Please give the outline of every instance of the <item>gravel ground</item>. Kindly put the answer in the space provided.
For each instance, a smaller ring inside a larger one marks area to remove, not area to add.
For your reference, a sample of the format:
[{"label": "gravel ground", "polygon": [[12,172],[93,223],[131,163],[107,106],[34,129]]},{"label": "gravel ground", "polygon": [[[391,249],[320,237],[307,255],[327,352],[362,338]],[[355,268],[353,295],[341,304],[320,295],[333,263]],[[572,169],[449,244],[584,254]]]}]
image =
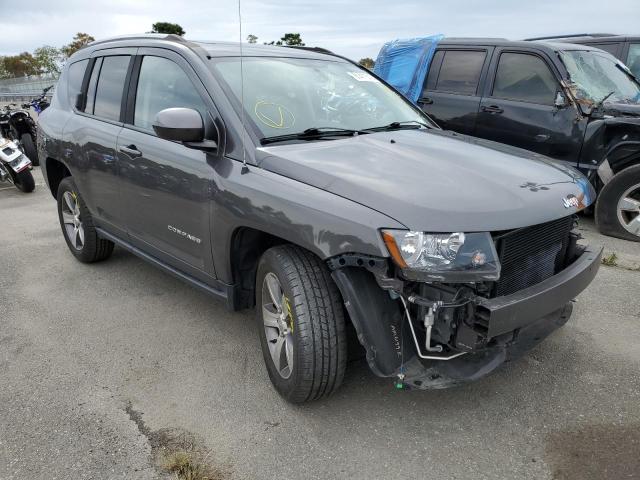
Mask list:
[{"label": "gravel ground", "polygon": [[187,433],[211,453],[206,461],[226,468],[234,479],[414,478],[471,479],[640,479],[640,271],[629,270],[640,258],[640,245],[601,237],[585,219],[585,236],[624,257],[624,266],[602,268],[593,284],[578,298],[571,321],[525,358],[472,385],[445,391],[396,391],[391,380],[376,378],[361,360],[349,364],[343,387],[330,399],[304,406],[288,406],[271,388],[262,360],[252,313],[228,313],[221,302],[213,300],[118,248],[108,263],[81,265],[68,253],[57,222],[55,204],[36,169],[38,189],[28,196],[0,183],[0,242],[0,479],[162,479],[151,458],[154,439],[167,430]]}]

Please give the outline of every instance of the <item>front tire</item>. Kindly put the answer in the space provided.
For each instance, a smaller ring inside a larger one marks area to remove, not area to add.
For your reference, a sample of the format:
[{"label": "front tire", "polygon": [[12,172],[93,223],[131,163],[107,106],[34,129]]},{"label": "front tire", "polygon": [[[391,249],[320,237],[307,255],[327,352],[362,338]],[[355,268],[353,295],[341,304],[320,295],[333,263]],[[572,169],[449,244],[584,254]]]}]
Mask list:
[{"label": "front tire", "polygon": [[113,252],[114,244],[110,241],[99,237],[93,223],[92,218],[72,178],[67,176],[60,182],[57,192],[57,199],[59,219],[63,234],[70,251],[80,262],[91,263],[107,259]]},{"label": "front tire", "polygon": [[343,379],[347,358],[345,324],[342,300],[325,264],[313,254],[298,247],[286,245],[272,248],[265,252],[259,263],[256,279],[256,302],[257,320],[264,358],[270,379],[278,393],[291,403],[301,403],[328,396],[339,387]]},{"label": "front tire", "polygon": [[598,197],[595,210],[595,219],[600,232],[607,235],[638,242],[640,241],[640,165],[635,165],[618,172],[603,188]]},{"label": "front tire", "polygon": [[32,135],[30,133],[26,133],[21,136],[21,144],[23,147],[24,154],[29,158],[34,166],[39,166],[39,160],[37,152]]},{"label": "front tire", "polygon": [[29,169],[26,169],[18,173],[14,179],[14,185],[21,191],[27,193],[34,191],[35,187],[35,181],[31,172]]}]

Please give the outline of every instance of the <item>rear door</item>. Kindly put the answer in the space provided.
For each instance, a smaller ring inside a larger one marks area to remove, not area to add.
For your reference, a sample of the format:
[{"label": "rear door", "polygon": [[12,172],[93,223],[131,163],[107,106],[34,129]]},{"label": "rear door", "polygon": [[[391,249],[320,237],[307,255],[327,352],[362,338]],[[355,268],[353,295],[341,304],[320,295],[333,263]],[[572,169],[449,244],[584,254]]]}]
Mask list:
[{"label": "rear door", "polygon": [[581,119],[573,106],[555,107],[555,100],[558,93],[562,91],[559,81],[559,75],[550,61],[535,50],[513,50],[506,48],[500,48],[495,52],[491,65],[484,96],[481,101],[475,131],[476,136],[526,149],[577,165],[578,158],[584,135],[585,121]]},{"label": "rear door", "polygon": [[212,167],[209,162],[211,156],[202,151],[188,148],[177,142],[161,139],[155,133],[152,126],[156,114],[165,108],[184,107],[198,110],[209,132],[214,129],[210,113],[214,107],[202,84],[191,67],[180,55],[163,49],[140,48],[131,80],[126,122],[119,136],[117,145],[122,197],[127,206],[125,220],[131,241],[145,251],[186,273],[204,280],[213,273],[210,237]]},{"label": "rear door", "polygon": [[432,61],[431,67],[426,79],[421,97],[418,102],[423,111],[430,115],[443,128],[466,134],[473,134],[479,105],[481,99],[479,91],[481,82],[486,71],[492,47],[456,48],[452,47],[437,50]]},{"label": "rear door", "polygon": [[625,63],[636,77],[636,78],[640,79],[640,42],[634,43],[633,42],[629,44],[628,51],[626,55]]},{"label": "rear door", "polygon": [[135,49],[125,48],[97,51],[90,60],[84,79],[80,96],[73,107],[75,113],[66,125],[64,131],[65,141],[70,145],[76,146],[77,150],[69,152],[72,157],[68,159],[79,189],[97,224],[117,235],[125,236],[122,216],[123,208],[118,179],[118,166],[116,152],[116,141],[122,127],[124,88],[131,72],[132,60]]}]

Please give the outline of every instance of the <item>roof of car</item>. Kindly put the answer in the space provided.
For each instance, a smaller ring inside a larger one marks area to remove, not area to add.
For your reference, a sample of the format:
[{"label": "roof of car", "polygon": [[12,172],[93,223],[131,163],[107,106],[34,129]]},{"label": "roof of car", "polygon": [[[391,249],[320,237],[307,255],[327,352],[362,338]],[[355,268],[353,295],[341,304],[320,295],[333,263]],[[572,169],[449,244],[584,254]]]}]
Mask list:
[{"label": "roof of car", "polygon": [[[176,43],[195,50],[203,50],[209,55],[213,57],[240,56],[241,52],[240,42],[228,42],[189,40],[177,35],[169,34],[134,34],[107,38],[95,41],[89,44],[86,48],[99,48],[109,47],[113,44],[119,46],[145,46],[156,43]],[[307,58],[327,60],[333,58],[343,58],[325,49],[312,47],[296,47],[269,45],[248,44],[242,43],[242,56],[261,56]]]},{"label": "roof of car", "polygon": [[534,42],[528,41],[513,41],[502,38],[445,38],[439,43],[443,45],[480,46],[520,47],[525,48],[531,48],[532,44],[543,48],[547,48],[554,51],[561,50],[590,50],[592,47],[578,44],[569,44],[564,42],[552,41],[538,41]]},{"label": "roof of car", "polygon": [[541,41],[540,40],[546,41],[549,40],[557,42],[567,43],[580,42],[591,42],[595,43],[616,42],[631,41],[640,39],[640,36],[636,35],[619,35],[608,33],[587,33],[583,34],[561,35],[556,36],[531,38],[525,40]]}]

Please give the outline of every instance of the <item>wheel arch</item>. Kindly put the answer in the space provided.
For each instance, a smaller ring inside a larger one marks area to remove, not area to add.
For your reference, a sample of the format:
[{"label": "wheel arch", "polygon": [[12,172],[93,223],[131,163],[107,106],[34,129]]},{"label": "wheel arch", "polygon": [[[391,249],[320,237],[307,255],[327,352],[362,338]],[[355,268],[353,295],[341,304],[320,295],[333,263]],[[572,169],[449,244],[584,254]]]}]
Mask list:
[{"label": "wheel arch", "polygon": [[265,251],[277,245],[292,244],[290,241],[261,230],[246,226],[242,226],[235,229],[232,233],[228,257],[229,261],[229,270],[232,275],[232,281],[236,288],[237,294],[235,295],[233,309],[237,310],[254,307],[255,301],[255,280],[259,261]]},{"label": "wheel arch", "polygon": [[613,173],[616,174],[629,167],[640,163],[640,141],[624,141],[614,144],[607,152],[606,157]]},{"label": "wheel arch", "polygon": [[44,166],[46,173],[47,182],[51,193],[54,198],[57,198],[57,191],[61,181],[67,177],[72,176],[67,166],[63,163],[56,159],[51,157],[47,157]]}]

